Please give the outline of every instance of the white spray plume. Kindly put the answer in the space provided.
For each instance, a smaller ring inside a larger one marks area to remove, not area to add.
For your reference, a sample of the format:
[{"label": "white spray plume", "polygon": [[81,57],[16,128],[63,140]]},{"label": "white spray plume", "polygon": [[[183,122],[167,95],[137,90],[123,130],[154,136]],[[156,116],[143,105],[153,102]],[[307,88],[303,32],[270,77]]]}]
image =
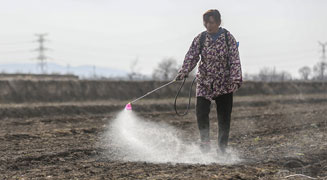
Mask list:
[{"label": "white spray plume", "polygon": [[105,143],[107,143],[110,158],[114,160],[133,161],[142,161],[154,163],[164,163],[168,162],[173,163],[185,163],[194,164],[198,163],[203,164],[217,163],[222,164],[234,164],[241,161],[238,157],[236,152],[228,149],[228,156],[224,155],[217,155],[215,148],[218,144],[213,144],[210,152],[204,154],[201,152],[197,143],[188,143],[183,141],[180,137],[180,132],[175,128],[165,123],[152,122],[144,120],[138,117],[131,110],[125,110],[120,112],[114,120],[110,122],[108,131],[106,133]]}]

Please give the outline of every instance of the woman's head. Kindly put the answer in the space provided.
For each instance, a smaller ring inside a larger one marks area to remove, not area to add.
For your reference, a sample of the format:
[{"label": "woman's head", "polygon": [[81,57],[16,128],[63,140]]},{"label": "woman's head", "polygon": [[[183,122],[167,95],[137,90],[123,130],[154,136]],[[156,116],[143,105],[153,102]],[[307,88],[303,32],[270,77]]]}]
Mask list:
[{"label": "woman's head", "polygon": [[212,33],[217,32],[221,23],[221,16],[219,11],[215,9],[211,9],[209,10],[203,14],[203,23],[209,33]]}]

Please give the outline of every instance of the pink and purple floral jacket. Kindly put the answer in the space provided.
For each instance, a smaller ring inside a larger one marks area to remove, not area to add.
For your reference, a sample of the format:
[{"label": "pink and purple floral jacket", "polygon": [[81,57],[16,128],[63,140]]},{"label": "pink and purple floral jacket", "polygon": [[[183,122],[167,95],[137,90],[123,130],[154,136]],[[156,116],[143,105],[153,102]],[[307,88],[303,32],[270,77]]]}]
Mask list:
[{"label": "pink and purple floral jacket", "polygon": [[[231,33],[227,31],[228,38],[229,42],[229,55],[230,67],[228,67],[228,61],[227,46],[225,38],[225,33],[221,34],[215,42],[207,32],[206,36],[201,54],[202,58],[200,62],[198,67],[198,71],[196,75],[197,80],[196,93],[196,97],[201,96],[207,98],[205,99],[211,100],[216,97],[220,95],[229,93],[233,92],[237,90],[241,87],[242,83],[242,73],[241,66],[237,44],[236,40]],[[187,75],[194,69],[200,59],[200,39],[201,33],[195,37],[192,43],[190,48],[185,57],[182,67],[178,72]]]}]

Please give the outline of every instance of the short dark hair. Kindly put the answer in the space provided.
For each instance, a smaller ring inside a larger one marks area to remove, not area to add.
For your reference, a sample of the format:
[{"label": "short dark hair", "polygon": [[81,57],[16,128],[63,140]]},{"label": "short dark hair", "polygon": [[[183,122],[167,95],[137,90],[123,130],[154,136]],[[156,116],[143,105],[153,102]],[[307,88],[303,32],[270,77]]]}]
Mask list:
[{"label": "short dark hair", "polygon": [[203,14],[203,20],[204,22],[208,22],[209,21],[209,17],[212,16],[218,24],[219,23],[221,22],[221,15],[219,11],[215,9],[211,9],[209,10]]}]

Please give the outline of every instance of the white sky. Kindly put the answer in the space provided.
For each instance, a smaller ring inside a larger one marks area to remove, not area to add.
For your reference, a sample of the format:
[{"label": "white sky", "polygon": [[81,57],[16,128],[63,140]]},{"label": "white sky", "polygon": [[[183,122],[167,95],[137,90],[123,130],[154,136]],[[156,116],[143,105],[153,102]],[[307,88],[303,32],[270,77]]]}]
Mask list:
[{"label": "white sky", "polygon": [[312,66],[319,61],[321,54],[321,48],[317,41],[327,42],[327,0],[321,0],[200,0],[122,0],[118,1],[106,0],[0,0],[0,63],[21,62],[34,62],[31,60],[37,53],[30,50],[37,48],[37,43],[31,41],[36,40],[35,33],[48,33],[47,38],[51,41],[46,43],[46,47],[53,49],[46,54],[54,59],[51,61],[64,65],[68,64],[72,66],[89,64],[120,69],[129,71],[133,60],[138,58],[139,62],[138,66],[143,74],[150,74],[164,57],[175,57],[180,65],[194,37],[205,29],[202,24],[202,14],[209,9],[218,9],[222,15],[223,27],[227,28],[236,38],[240,43],[240,54],[243,73],[257,73],[263,67],[271,67],[275,66],[278,71],[285,70],[291,73],[294,77],[298,77],[298,69],[305,65]]}]

